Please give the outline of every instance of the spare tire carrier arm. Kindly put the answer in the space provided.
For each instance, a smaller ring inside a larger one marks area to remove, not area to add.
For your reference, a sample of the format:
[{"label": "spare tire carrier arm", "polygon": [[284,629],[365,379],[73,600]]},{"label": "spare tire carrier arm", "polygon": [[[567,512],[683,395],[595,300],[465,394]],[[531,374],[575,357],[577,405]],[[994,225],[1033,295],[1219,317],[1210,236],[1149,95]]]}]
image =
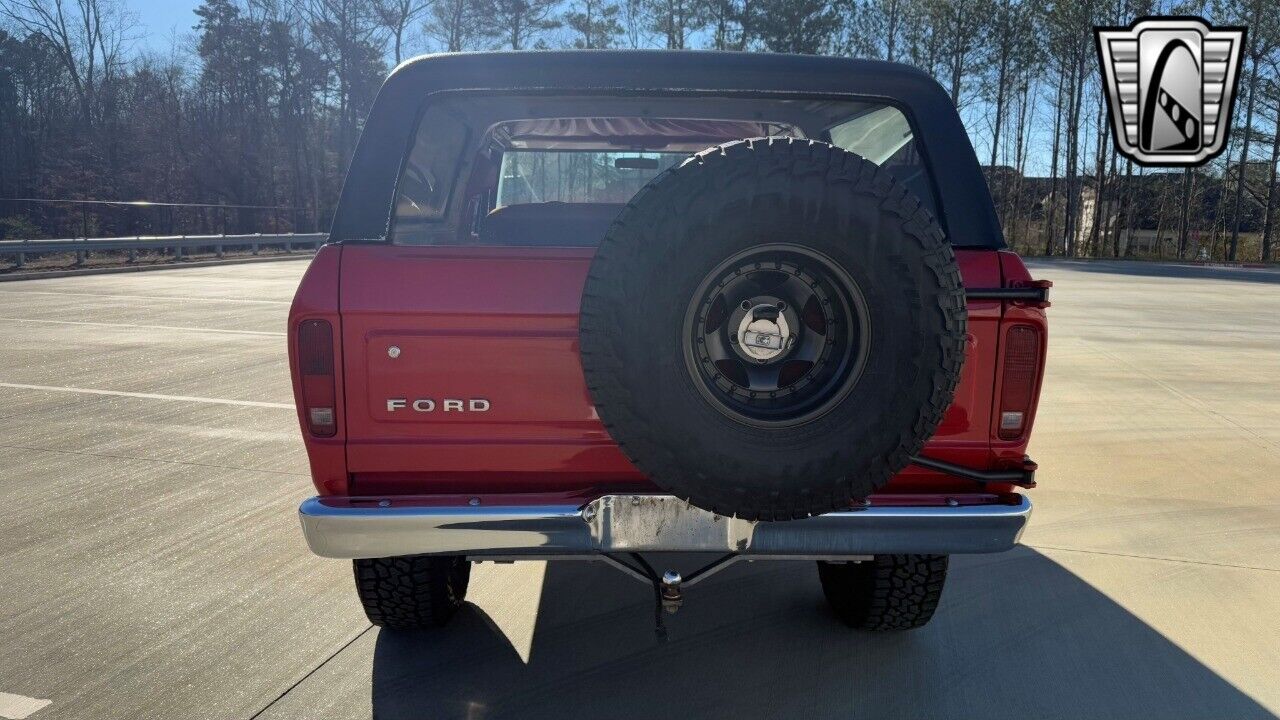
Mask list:
[{"label": "spare tire carrier arm", "polygon": [[1037,485],[1034,478],[1038,465],[1028,457],[1024,456],[1022,468],[1009,470],[980,470],[922,456],[912,456],[911,463],[917,466],[983,484],[994,483],[1015,485],[1024,488],[1032,488]]}]

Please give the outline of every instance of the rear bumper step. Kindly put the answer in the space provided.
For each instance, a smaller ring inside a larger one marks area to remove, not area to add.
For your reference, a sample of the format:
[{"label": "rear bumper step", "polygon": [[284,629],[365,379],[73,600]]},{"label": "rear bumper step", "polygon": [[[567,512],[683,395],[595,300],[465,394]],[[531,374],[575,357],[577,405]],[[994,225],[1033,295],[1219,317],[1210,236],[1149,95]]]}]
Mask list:
[{"label": "rear bumper step", "polygon": [[303,532],[313,553],[330,558],[363,558],[426,554],[466,555],[474,558],[524,556],[531,558],[612,552],[716,552],[768,557],[823,558],[885,554],[953,554],[1002,552],[1016,545],[1031,512],[1031,502],[1019,494],[1016,503],[948,506],[877,506],[782,522],[755,522],[715,515],[670,496],[659,495],[604,496],[584,505],[532,505],[528,506],[432,505],[427,499],[407,497],[390,500],[312,497],[299,508]]}]

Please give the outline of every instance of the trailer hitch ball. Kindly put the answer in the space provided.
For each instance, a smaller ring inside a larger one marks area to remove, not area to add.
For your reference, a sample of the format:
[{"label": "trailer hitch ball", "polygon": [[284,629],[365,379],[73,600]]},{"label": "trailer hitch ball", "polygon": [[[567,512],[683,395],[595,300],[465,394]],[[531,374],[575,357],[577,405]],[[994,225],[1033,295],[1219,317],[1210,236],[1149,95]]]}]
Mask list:
[{"label": "trailer hitch ball", "polygon": [[683,598],[681,586],[682,578],[680,574],[673,570],[668,570],[663,573],[661,584],[661,600],[663,609],[669,614],[674,614],[680,608]]}]

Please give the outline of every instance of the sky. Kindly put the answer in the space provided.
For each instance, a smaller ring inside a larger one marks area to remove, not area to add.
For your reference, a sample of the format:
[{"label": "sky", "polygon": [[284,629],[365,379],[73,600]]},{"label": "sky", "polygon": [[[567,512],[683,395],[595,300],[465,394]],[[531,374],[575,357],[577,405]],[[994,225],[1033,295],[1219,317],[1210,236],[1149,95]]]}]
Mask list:
[{"label": "sky", "polygon": [[136,15],[139,25],[136,32],[138,50],[167,52],[171,47],[175,35],[180,40],[186,35],[192,33],[197,20],[193,10],[200,4],[200,0],[126,0],[125,5]]}]

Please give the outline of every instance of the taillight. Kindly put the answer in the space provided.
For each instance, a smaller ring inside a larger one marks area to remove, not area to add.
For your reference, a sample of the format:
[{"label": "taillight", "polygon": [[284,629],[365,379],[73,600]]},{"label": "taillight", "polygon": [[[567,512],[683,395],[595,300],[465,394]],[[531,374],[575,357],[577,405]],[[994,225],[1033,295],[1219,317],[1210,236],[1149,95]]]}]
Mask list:
[{"label": "taillight", "polygon": [[332,437],[336,432],[335,386],[334,372],[332,326],[326,320],[307,320],[299,324],[298,331],[298,355],[304,411],[310,433],[319,437]]},{"label": "taillight", "polygon": [[998,435],[1000,439],[1009,440],[1017,439],[1024,434],[1028,418],[1031,412],[1040,364],[1040,333],[1038,329],[1025,325],[1016,325],[1009,328],[1006,334],[1002,386],[999,408]]}]

